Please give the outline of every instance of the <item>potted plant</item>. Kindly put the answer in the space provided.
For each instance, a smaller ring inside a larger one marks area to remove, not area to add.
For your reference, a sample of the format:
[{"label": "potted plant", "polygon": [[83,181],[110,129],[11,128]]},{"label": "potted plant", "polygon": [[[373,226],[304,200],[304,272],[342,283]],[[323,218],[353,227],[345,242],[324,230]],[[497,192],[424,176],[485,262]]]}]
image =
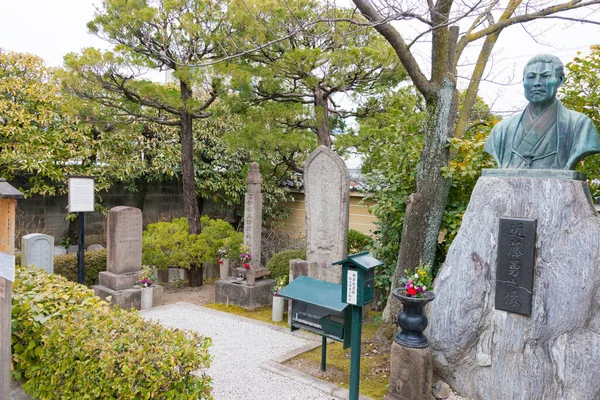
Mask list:
[{"label": "potted plant", "polygon": [[275,322],[279,322],[283,320],[284,309],[285,299],[278,295],[279,291],[286,285],[286,280],[282,278],[282,279],[278,280],[276,284],[272,289],[273,295],[272,320]]},{"label": "potted plant", "polygon": [[401,301],[403,308],[398,317],[398,324],[402,330],[395,335],[395,342],[406,347],[413,348],[423,348],[429,346],[429,341],[422,331],[428,326],[428,321],[426,316],[423,312],[425,305],[435,298],[432,285],[433,278],[431,272],[431,266],[427,264],[420,264],[415,270],[405,270],[405,276],[402,278],[400,287],[392,290],[392,294]]}]

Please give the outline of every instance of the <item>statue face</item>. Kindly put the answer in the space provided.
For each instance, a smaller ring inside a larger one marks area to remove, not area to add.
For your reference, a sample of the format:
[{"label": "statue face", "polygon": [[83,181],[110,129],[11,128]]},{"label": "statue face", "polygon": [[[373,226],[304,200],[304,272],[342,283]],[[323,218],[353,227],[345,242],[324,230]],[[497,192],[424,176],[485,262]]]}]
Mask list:
[{"label": "statue face", "polygon": [[524,74],[524,79],[523,83],[525,96],[528,101],[535,104],[548,104],[552,102],[556,95],[558,88],[563,83],[564,77],[557,77],[552,63],[541,62],[537,62],[526,67]]}]

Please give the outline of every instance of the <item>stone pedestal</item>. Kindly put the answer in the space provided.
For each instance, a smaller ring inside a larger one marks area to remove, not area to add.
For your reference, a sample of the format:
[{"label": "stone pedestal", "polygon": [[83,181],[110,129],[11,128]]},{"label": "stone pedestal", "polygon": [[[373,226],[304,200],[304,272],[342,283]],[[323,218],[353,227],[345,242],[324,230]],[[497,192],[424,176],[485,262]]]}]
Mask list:
[{"label": "stone pedestal", "polygon": [[[430,341],[436,373],[461,395],[474,399],[563,399],[594,400],[600,398],[600,269],[600,219],[592,204],[587,181],[525,177],[500,177],[482,176],[477,183],[460,229],[434,283],[437,299],[429,305],[429,328],[426,333]],[[498,254],[499,217],[533,219],[537,221],[531,317],[495,309],[496,273]]]},{"label": "stone pedestal", "polygon": [[[129,309],[133,308],[141,311],[141,290],[139,287],[135,288],[130,288],[122,290],[114,290],[104,286],[97,285],[92,287],[96,296],[97,296],[104,300],[108,301],[107,297],[111,296],[110,303],[114,304],[123,309]],[[159,285],[154,285],[152,288],[152,303],[153,307],[162,305],[163,287]]]},{"label": "stone pedestal", "polygon": [[432,397],[431,393],[432,389],[432,362],[431,351],[429,347],[418,349],[405,347],[393,342],[392,344],[390,358],[390,371],[389,390],[384,400],[430,400]]},{"label": "stone pedestal", "polygon": [[215,285],[215,302],[221,304],[236,305],[246,309],[252,310],[264,306],[272,304],[272,289],[276,284],[275,280],[264,278],[256,280],[254,286],[249,286],[243,281],[237,281],[234,277],[227,280],[221,281],[217,281]]}]

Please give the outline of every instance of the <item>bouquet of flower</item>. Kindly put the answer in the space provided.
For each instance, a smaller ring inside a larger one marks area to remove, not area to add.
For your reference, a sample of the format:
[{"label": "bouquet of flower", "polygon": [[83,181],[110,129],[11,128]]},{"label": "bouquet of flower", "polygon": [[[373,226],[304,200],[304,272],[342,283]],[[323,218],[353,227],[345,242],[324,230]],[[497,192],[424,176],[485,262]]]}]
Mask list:
[{"label": "bouquet of flower", "polygon": [[286,279],[285,279],[281,278],[283,279],[278,280],[276,284],[273,288],[272,291],[274,296],[278,296],[279,291],[285,286],[286,286]]},{"label": "bouquet of flower", "polygon": [[427,264],[420,264],[414,271],[404,270],[405,276],[400,280],[404,287],[402,294],[411,297],[416,297],[421,298],[425,292],[433,290],[432,283],[433,278],[431,272],[431,266]]},{"label": "bouquet of flower", "polygon": [[251,265],[250,264],[251,259],[252,259],[249,246],[248,246],[244,244],[240,248],[240,258],[242,262],[244,268],[249,269],[250,269]]},{"label": "bouquet of flower", "polygon": [[150,266],[145,265],[143,266],[142,267],[142,272],[139,277],[141,279],[136,283],[141,287],[149,287],[154,285],[155,283],[151,280],[154,279],[153,272],[154,270],[149,267]]}]

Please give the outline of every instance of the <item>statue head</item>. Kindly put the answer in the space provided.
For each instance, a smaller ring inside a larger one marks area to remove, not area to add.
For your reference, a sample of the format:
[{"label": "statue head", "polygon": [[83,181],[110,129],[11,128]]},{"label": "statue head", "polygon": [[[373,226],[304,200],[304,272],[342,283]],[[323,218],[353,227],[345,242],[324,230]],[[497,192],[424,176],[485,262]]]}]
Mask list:
[{"label": "statue head", "polygon": [[530,103],[543,108],[553,102],[559,87],[564,81],[564,66],[558,57],[546,54],[542,54],[536,56],[529,60],[524,69],[523,74],[523,83],[525,96]]}]

